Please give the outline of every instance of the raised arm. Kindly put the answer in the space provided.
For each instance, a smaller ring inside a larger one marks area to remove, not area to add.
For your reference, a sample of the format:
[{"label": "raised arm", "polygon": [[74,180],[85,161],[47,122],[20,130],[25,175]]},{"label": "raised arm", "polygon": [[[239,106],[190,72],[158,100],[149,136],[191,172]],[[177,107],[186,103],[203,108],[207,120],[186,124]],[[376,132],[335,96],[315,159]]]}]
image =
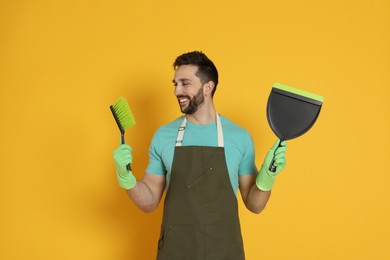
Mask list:
[{"label": "raised arm", "polygon": [[131,170],[128,170],[126,166],[132,163],[132,156],[131,152],[132,150],[130,146],[125,143],[118,148],[114,151],[113,155],[116,168],[118,182],[120,186],[126,190],[128,195],[131,199],[142,211],[147,212],[151,212],[157,208],[161,199],[163,192],[165,188],[165,176],[151,174],[145,173],[142,180],[137,181],[133,174]]},{"label": "raised arm", "polygon": [[163,192],[165,188],[165,176],[151,174],[145,173],[143,179],[139,181],[137,181],[135,187],[127,190],[128,195],[135,204],[143,211],[147,213],[151,212],[157,208],[160,202]]},{"label": "raised arm", "polygon": [[259,214],[265,207],[270,197],[271,191],[263,191],[258,188],[255,183],[256,178],[256,174],[249,174],[247,175],[241,175],[239,178],[239,187],[242,198],[245,205],[247,209],[254,213]]},{"label": "raised arm", "polygon": [[[271,190],[275,180],[277,174],[282,171],[286,164],[285,154],[287,142],[283,141],[279,147],[279,139],[271,149],[270,149],[265,158],[262,166],[258,174],[241,175],[239,178],[239,185],[241,194],[244,202],[247,208],[252,212],[258,214],[264,209],[268,201],[271,194]],[[273,172],[269,170],[271,164],[274,159],[274,166],[276,166],[276,170],[277,171]]]}]

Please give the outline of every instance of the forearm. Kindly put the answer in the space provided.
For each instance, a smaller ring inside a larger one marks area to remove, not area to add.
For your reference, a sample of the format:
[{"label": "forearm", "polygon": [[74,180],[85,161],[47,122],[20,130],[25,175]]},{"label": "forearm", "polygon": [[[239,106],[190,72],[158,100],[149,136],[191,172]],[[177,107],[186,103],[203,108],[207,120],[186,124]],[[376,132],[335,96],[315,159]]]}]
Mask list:
[{"label": "forearm", "polygon": [[[259,172],[255,173],[247,174],[243,174],[239,175],[239,186],[243,201],[247,209],[254,213],[258,214],[263,211],[266,206],[271,195],[271,191],[277,175],[284,167],[286,165],[285,156],[286,147],[287,143],[284,141],[280,143],[279,139],[270,150],[267,154],[265,158],[262,166]],[[269,170],[271,162],[275,159],[274,166],[276,166],[276,172],[270,172]]]},{"label": "forearm", "polygon": [[144,212],[148,213],[154,211],[157,207],[159,203],[160,199],[160,198],[153,193],[149,186],[142,181],[137,181],[136,185],[131,189],[127,190],[127,193],[130,198],[138,208],[139,208]]},{"label": "forearm", "polygon": [[127,191],[127,193],[130,198],[142,211],[146,212],[150,212],[156,209],[160,201],[165,188],[165,175],[153,174],[144,173],[142,180],[136,180],[135,176],[133,175],[132,171],[127,169],[127,165],[132,163],[132,159],[131,148],[129,145],[123,144],[115,150],[113,154],[116,169],[116,173],[118,181],[119,186]]},{"label": "forearm", "polygon": [[252,212],[258,214],[264,209],[270,197],[271,193],[271,191],[263,191],[259,189],[256,185],[257,184],[253,184],[250,189],[247,195],[245,203],[246,207]]}]

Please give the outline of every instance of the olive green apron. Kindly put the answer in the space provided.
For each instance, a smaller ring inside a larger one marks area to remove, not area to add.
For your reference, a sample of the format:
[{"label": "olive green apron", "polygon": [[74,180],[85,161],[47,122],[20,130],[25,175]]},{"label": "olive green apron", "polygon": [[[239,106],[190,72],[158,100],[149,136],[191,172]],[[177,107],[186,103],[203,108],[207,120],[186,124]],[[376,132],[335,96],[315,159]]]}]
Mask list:
[{"label": "olive green apron", "polygon": [[223,140],[223,134],[219,116],[217,114],[218,147],[192,146],[181,146],[184,134],[186,122],[185,116],[179,131],[176,144],[169,187],[165,198],[164,209],[160,238],[158,244],[157,260],[245,260],[238,213],[238,206],[236,196],[231,185],[226,164]]}]

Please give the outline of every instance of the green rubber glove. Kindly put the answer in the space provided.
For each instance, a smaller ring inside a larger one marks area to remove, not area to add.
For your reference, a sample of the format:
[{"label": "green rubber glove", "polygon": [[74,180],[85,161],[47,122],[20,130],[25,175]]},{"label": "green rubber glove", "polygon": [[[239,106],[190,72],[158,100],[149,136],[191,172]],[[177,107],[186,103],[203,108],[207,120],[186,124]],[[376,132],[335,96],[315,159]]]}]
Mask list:
[{"label": "green rubber glove", "polygon": [[[278,140],[269,151],[266,156],[264,160],[263,164],[256,178],[256,184],[259,189],[263,191],[270,191],[275,181],[276,175],[283,170],[286,165],[286,160],[285,156],[287,143],[286,141],[281,142],[280,147],[279,146],[280,140]],[[271,172],[269,169],[271,163],[274,158],[275,161],[273,165],[277,167],[275,172]]]},{"label": "green rubber glove", "polygon": [[113,153],[114,161],[115,163],[118,182],[121,187],[127,190],[133,188],[136,184],[136,179],[132,173],[132,171],[128,171],[126,167],[130,162],[131,165],[132,161],[132,149],[129,145],[125,144],[121,144]]}]

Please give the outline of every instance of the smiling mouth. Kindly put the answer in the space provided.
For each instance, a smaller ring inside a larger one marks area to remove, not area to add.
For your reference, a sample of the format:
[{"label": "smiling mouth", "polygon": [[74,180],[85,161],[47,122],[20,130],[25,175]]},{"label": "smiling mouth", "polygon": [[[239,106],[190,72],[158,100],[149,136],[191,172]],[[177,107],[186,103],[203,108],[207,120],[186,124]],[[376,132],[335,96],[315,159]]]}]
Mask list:
[{"label": "smiling mouth", "polygon": [[178,97],[178,101],[180,105],[183,105],[187,103],[188,100],[189,102],[189,98],[187,97]]}]

